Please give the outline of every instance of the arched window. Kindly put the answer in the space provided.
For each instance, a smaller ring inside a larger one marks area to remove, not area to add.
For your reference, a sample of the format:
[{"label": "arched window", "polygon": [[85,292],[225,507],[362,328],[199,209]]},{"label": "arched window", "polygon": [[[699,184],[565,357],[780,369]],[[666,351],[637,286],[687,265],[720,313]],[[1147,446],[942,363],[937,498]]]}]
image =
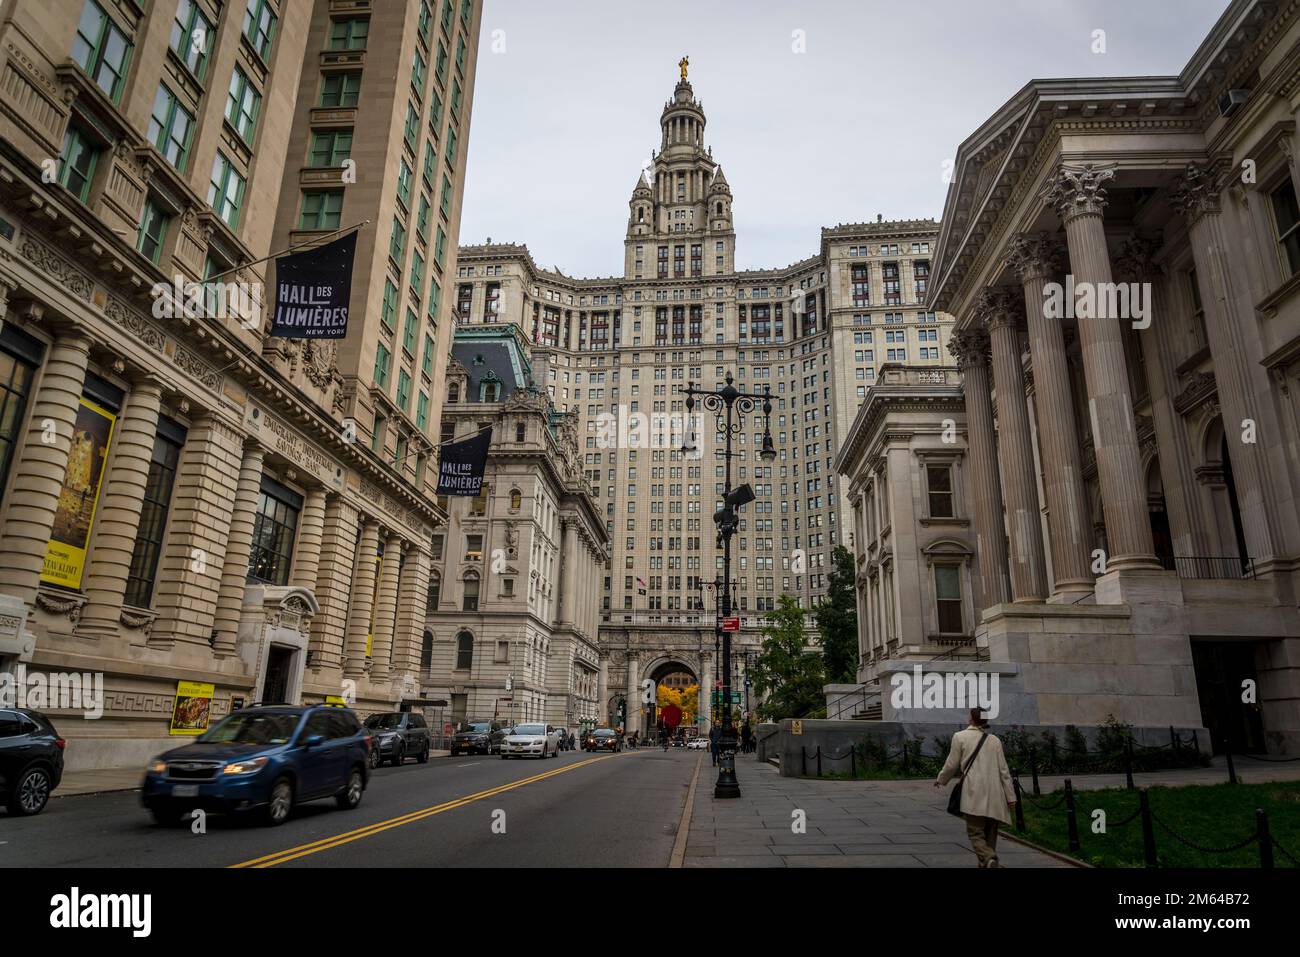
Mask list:
[{"label": "arched window", "polygon": [[521,508],[522,500],[522,492],[517,488],[513,488],[510,493],[510,508],[517,511]]},{"label": "arched window", "polygon": [[720,200],[716,205],[716,214],[719,216],[723,215],[723,205]]},{"label": "arched window", "polygon": [[499,383],[488,381],[481,384],[482,402],[494,402],[498,401],[500,391],[500,387]]},{"label": "arched window", "polygon": [[474,646],[474,640],[472,634],[467,631],[461,631],[457,637],[457,649],[456,670],[470,670],[472,666]]},{"label": "arched window", "polygon": [[522,422],[516,425],[516,442],[523,443],[526,439],[526,427]]},{"label": "arched window", "polygon": [[644,207],[638,207],[637,212],[637,222],[644,222]]},{"label": "arched window", "polygon": [[459,383],[453,382],[448,385],[448,394],[447,399],[448,403],[458,403],[460,394]]},{"label": "arched window", "polygon": [[477,574],[471,572],[466,577],[464,581],[463,610],[468,611],[476,611],[478,608],[479,594],[479,587],[480,583]]},{"label": "arched window", "polygon": [[434,639],[432,632],[426,630],[423,634],[423,638],[420,667],[422,672],[430,671]]},{"label": "arched window", "polygon": [[427,593],[427,607],[426,614],[432,614],[437,610],[440,600],[441,583],[439,575],[435,574],[430,580]]}]

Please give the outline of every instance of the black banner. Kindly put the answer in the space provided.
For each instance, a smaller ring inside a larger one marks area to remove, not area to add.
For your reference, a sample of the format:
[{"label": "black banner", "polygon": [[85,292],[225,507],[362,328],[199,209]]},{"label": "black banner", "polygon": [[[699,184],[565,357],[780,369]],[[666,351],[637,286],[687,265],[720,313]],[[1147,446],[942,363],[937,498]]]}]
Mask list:
[{"label": "black banner", "polygon": [[285,256],[276,261],[276,289],[271,336],[295,339],[338,339],[346,337],[353,263],[358,233],[353,232],[335,241],[314,249]]},{"label": "black banner", "polygon": [[474,497],[480,493],[492,434],[491,430],[484,430],[477,435],[461,441],[442,446],[437,494],[441,495]]}]

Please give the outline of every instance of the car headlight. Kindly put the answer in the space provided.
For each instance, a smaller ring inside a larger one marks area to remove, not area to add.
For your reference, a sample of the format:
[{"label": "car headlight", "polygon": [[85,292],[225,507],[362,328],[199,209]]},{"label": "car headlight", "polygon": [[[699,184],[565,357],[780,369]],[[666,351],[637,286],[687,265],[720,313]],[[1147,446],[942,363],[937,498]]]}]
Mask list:
[{"label": "car headlight", "polygon": [[269,758],[264,756],[242,761],[231,762],[222,769],[223,775],[244,775],[256,773],[267,765]]},{"label": "car headlight", "polygon": [[535,745],[541,745],[545,743],[545,739],[537,738],[539,739],[534,739],[532,743]]},{"label": "car headlight", "polygon": [[167,767],[167,763],[160,759],[155,759],[148,767],[148,773],[157,774],[165,774]]}]

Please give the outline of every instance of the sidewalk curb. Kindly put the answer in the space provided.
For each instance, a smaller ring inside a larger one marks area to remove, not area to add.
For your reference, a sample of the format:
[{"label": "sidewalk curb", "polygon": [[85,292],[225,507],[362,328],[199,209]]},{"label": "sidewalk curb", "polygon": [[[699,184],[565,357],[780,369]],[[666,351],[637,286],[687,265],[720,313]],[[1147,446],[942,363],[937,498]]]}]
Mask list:
[{"label": "sidewalk curb", "polygon": [[1057,860],[1079,868],[1094,869],[1092,865],[1050,848],[1029,840],[1016,834],[1013,830],[1000,830],[999,837],[1033,849]]},{"label": "sidewalk curb", "polygon": [[702,753],[698,758],[695,770],[693,774],[686,798],[682,816],[680,820],[672,853],[670,857],[669,868],[683,868],[690,823],[693,812],[693,806],[703,757]]}]

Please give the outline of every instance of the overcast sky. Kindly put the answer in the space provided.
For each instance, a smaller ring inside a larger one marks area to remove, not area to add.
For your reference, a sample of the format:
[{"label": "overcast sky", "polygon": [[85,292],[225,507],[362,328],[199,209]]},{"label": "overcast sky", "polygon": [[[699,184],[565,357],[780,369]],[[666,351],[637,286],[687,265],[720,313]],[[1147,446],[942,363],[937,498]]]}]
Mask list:
[{"label": "overcast sky", "polygon": [[[705,139],[732,186],[739,269],[780,267],[817,253],[820,227],[865,220],[940,217],[945,193],[942,170],[959,143],[1031,78],[1177,74],[1227,5],[1227,0],[672,0],[486,0],[474,98],[461,242],[526,242],[539,265],[581,278],[620,275],[629,199],[639,171],[659,144],[659,115],[678,78],[678,59],[690,54],[690,80],[707,116]],[[1095,30],[1104,30],[1105,53],[1093,53]],[[793,52],[801,35],[805,52]]]}]

